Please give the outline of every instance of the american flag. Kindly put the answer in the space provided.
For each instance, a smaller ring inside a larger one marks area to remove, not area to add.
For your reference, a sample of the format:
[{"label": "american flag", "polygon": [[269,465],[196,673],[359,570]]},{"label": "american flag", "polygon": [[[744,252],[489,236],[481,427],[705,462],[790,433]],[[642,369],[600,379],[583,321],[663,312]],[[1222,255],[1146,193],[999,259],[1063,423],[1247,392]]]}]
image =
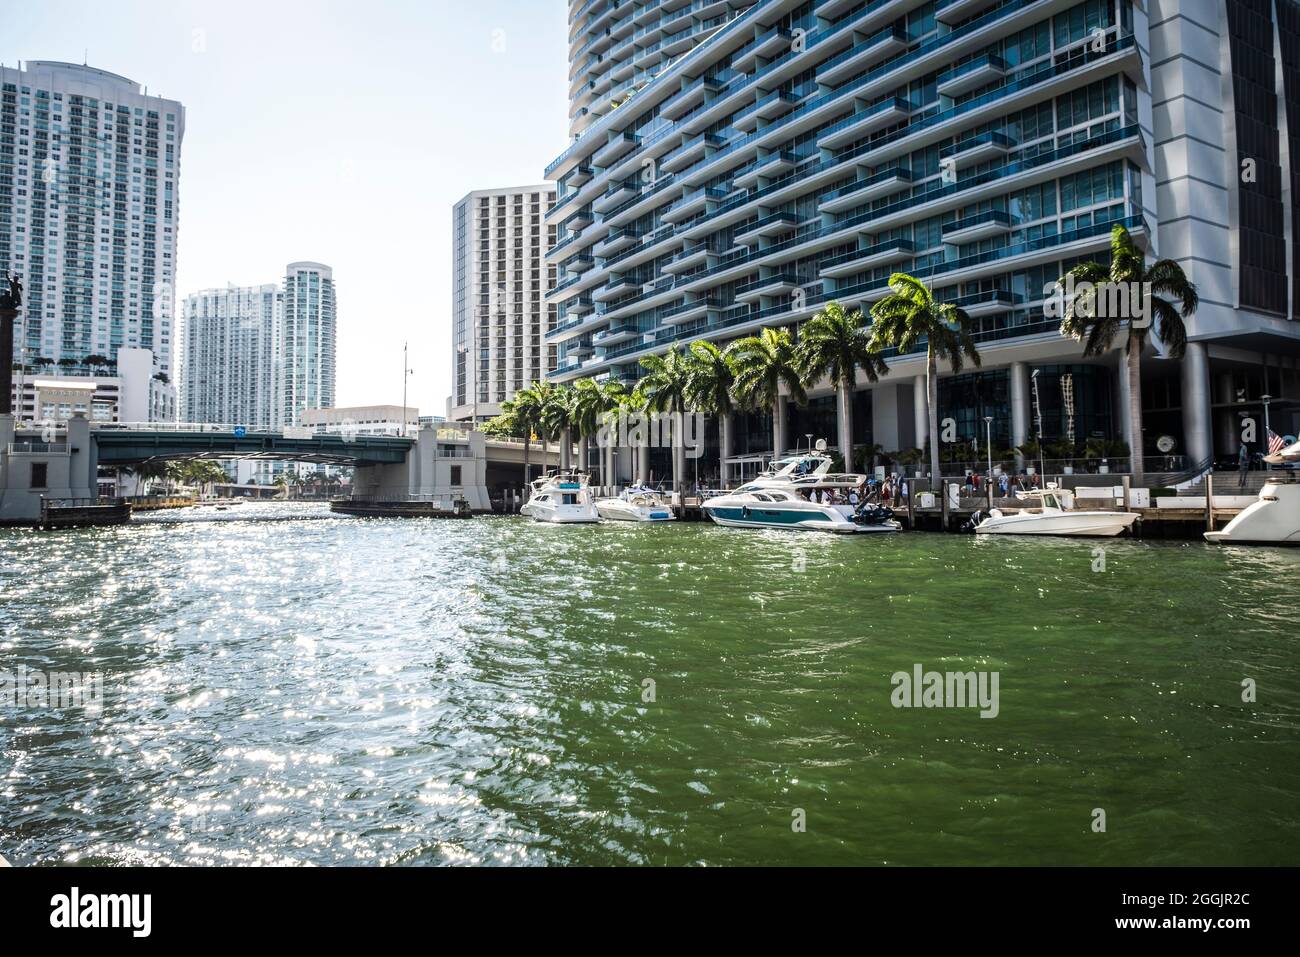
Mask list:
[{"label": "american flag", "polygon": [[1267,433],[1268,445],[1268,450],[1267,454],[1272,455],[1278,454],[1284,447],[1285,443],[1283,438],[1277,434],[1270,428]]}]

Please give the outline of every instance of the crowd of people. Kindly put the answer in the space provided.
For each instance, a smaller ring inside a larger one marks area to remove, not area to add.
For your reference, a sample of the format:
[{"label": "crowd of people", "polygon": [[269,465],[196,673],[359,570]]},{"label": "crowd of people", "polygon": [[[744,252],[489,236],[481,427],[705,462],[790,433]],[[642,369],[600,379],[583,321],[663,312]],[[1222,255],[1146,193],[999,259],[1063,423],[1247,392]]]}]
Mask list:
[{"label": "crowd of people", "polygon": [[[894,472],[882,479],[864,477],[858,485],[847,490],[827,488],[800,491],[800,497],[820,504],[857,506],[861,504],[877,505],[890,508],[907,508],[910,492],[910,481]],[[1016,492],[1042,488],[1039,476],[1026,473],[1013,475],[1002,472],[992,478],[994,496],[1003,498],[1013,496]],[[989,479],[976,470],[967,472],[960,493],[967,497],[981,497],[987,494]]]}]

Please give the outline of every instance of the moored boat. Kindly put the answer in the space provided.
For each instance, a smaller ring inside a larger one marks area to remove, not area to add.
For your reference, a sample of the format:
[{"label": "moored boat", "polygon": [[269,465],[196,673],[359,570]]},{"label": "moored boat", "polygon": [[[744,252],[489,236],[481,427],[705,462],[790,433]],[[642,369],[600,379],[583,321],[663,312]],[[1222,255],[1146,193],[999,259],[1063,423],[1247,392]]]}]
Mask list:
[{"label": "moored boat", "polygon": [[671,506],[663,494],[655,490],[642,486],[634,486],[627,489],[618,497],[597,499],[595,503],[596,510],[602,519],[614,521],[654,522],[672,521],[676,519]]},{"label": "moored boat", "polygon": [[534,521],[558,524],[595,523],[600,521],[585,474],[571,472],[567,473],[551,473],[533,481],[530,486],[530,497],[520,510],[521,514],[530,516]]},{"label": "moored boat", "polygon": [[1064,498],[1061,490],[1050,484],[1046,489],[1018,493],[1019,497],[1038,504],[1025,507],[1014,513],[995,508],[974,529],[976,534],[1058,536],[1075,537],[1113,537],[1132,527],[1139,517],[1138,513],[1108,510],[1078,510]]}]

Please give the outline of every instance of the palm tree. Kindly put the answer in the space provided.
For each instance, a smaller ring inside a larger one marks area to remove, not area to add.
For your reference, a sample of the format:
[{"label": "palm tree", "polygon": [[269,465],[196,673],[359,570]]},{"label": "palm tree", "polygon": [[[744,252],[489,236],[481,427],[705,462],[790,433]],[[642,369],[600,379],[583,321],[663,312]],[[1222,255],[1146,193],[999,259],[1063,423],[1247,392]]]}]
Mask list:
[{"label": "palm tree", "polygon": [[[583,428],[591,428],[588,434],[597,435],[603,426],[608,433],[602,453],[601,484],[612,487],[616,482],[614,466],[614,449],[616,445],[617,413],[621,412],[628,397],[628,392],[622,381],[607,379],[597,384],[593,394],[589,395],[584,390],[581,406],[585,423]],[[591,406],[592,416],[587,420],[587,404]],[[610,433],[611,425],[615,431]]]},{"label": "palm tree", "polygon": [[909,352],[924,338],[927,349],[927,397],[931,476],[934,483],[940,480],[937,394],[937,363],[946,358],[954,375],[960,372],[966,359],[977,368],[980,364],[980,357],[969,328],[971,321],[966,312],[955,305],[939,301],[923,281],[904,273],[896,273],[890,276],[889,286],[893,291],[874,305],[871,311],[873,321],[872,344],[877,351],[896,346],[901,354]]},{"label": "palm tree", "polygon": [[571,470],[572,437],[577,415],[574,393],[570,387],[563,385],[552,385],[546,393],[542,410],[542,421],[549,435],[558,439],[560,446],[560,470],[565,471]]},{"label": "palm tree", "polygon": [[743,338],[732,343],[726,350],[733,364],[735,375],[733,393],[739,405],[751,409],[770,408],[773,416],[773,458],[780,458],[786,445],[780,388],[783,383],[799,406],[806,402],[806,393],[800,373],[796,347],[789,329],[764,328],[758,335]]},{"label": "palm tree", "polygon": [[856,383],[857,372],[860,368],[870,382],[876,382],[888,372],[888,367],[871,338],[866,320],[859,308],[847,313],[838,302],[831,302],[801,327],[798,356],[805,387],[812,387],[826,376],[837,390],[838,410],[839,444],[847,472],[853,472],[853,390]]},{"label": "palm tree", "polygon": [[[540,383],[535,383],[525,389],[518,391],[512,399],[503,404],[503,409],[513,418],[513,426],[524,441],[524,467],[525,487],[531,482],[530,461],[530,452],[532,435],[540,430],[541,414],[545,402],[544,395],[539,389]],[[543,456],[543,471],[545,471],[545,450]]]},{"label": "palm tree", "polygon": [[[1147,267],[1144,253],[1134,243],[1126,227],[1116,225],[1112,231],[1109,266],[1094,262],[1082,263],[1070,269],[1060,281],[1064,284],[1072,276],[1075,290],[1065,307],[1060,334],[1084,342],[1084,356],[1100,356],[1109,351],[1115,338],[1127,327],[1125,342],[1129,397],[1128,424],[1132,482],[1140,485],[1144,480],[1140,357],[1152,324],[1124,322],[1123,310],[1097,307],[1097,287],[1109,284],[1122,295],[1131,295],[1132,290],[1149,290],[1148,316],[1155,320],[1159,338],[1172,358],[1182,358],[1187,342],[1184,319],[1197,310],[1199,298],[1196,288],[1177,263],[1166,259]],[[1116,303],[1117,297],[1107,296],[1107,301]],[[1177,306],[1164,295],[1178,300]]]},{"label": "palm tree", "polygon": [[672,450],[673,492],[680,495],[681,480],[685,471],[683,434],[683,419],[689,404],[688,388],[689,370],[684,354],[674,346],[665,354],[648,356],[641,359],[639,364],[648,371],[637,388],[645,403],[644,407],[647,412],[661,414],[666,413],[672,415]]},{"label": "palm tree", "polygon": [[573,427],[579,439],[582,456],[581,464],[584,471],[591,472],[590,455],[590,444],[599,427],[606,401],[599,383],[589,377],[585,377],[572,382],[572,395]]},{"label": "palm tree", "polygon": [[688,380],[687,387],[688,397],[692,407],[703,413],[714,415],[718,419],[719,451],[719,487],[725,487],[726,459],[730,451],[730,437],[731,417],[735,411],[733,393],[735,374],[732,356],[708,340],[698,340],[691,343],[687,355]]}]

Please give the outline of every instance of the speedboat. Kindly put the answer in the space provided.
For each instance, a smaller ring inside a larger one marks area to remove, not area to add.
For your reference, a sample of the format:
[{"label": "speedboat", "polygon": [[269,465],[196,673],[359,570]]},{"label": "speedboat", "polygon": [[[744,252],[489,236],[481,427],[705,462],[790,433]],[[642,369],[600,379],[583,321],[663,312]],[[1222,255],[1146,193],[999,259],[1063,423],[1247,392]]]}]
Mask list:
[{"label": "speedboat", "polygon": [[597,499],[595,503],[596,510],[602,519],[617,521],[658,522],[675,520],[675,516],[669,503],[662,493],[644,486],[631,486],[618,497]]},{"label": "speedboat", "polygon": [[772,528],[817,531],[845,534],[900,531],[901,526],[892,516],[892,511],[871,506],[856,508],[849,505],[825,504],[803,498],[798,492],[774,488],[739,490],[719,495],[703,501],[702,508],[714,523],[727,527]]},{"label": "speedboat", "polygon": [[[1237,515],[1222,530],[1203,533],[1208,542],[1227,544],[1253,544],[1300,545],[1300,483],[1289,476],[1270,477],[1263,486],[1256,501]],[[1300,463],[1300,441],[1264,458],[1270,464],[1289,464]]]},{"label": "speedboat", "polygon": [[773,461],[766,472],[734,491],[722,493],[705,500],[701,507],[714,523],[727,527],[774,528],[821,531],[844,534],[900,531],[902,526],[893,518],[892,511],[865,504],[861,506],[816,501],[816,497],[825,493],[844,493],[863,485],[866,477],[858,474],[830,472],[833,459],[826,455],[810,452]]},{"label": "speedboat", "polygon": [[1130,528],[1139,517],[1138,513],[1117,511],[1075,509],[1066,492],[1050,484],[1046,489],[1017,493],[1017,497],[1034,503],[1014,513],[1005,513],[999,508],[991,509],[987,517],[974,528],[976,534],[1033,535],[1084,537],[1113,537]]},{"label": "speedboat", "polygon": [[553,523],[595,523],[600,521],[587,481],[587,476],[580,473],[551,473],[535,480],[530,485],[530,497],[520,510],[521,514],[531,516],[534,521]]}]

